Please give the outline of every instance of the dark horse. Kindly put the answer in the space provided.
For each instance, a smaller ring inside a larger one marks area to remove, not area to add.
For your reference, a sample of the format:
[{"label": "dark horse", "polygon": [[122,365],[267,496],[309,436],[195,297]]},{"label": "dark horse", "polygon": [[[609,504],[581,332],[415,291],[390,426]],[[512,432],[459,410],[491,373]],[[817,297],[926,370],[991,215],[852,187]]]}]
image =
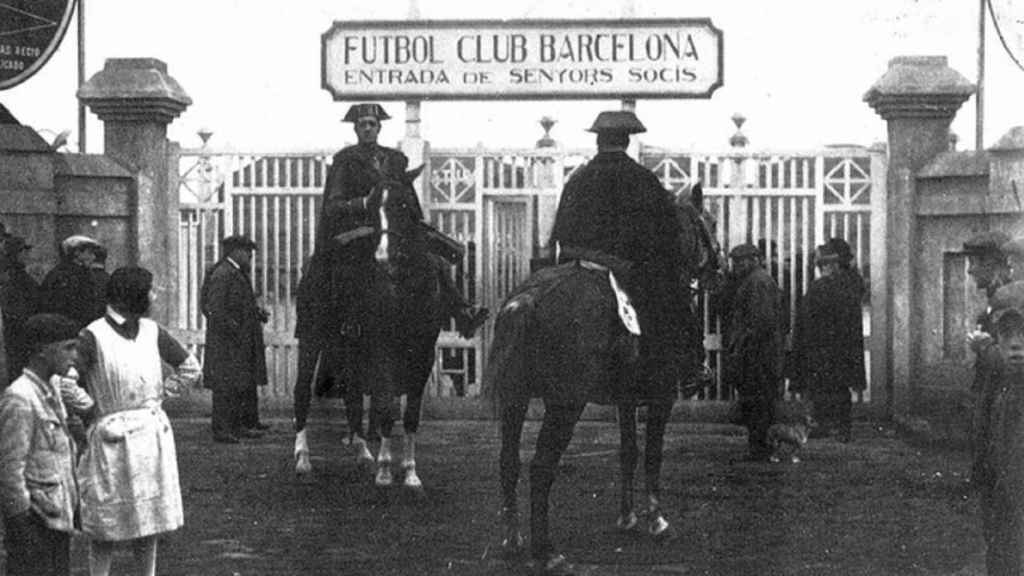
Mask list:
[{"label": "dark horse", "polygon": [[[497,316],[488,366],[488,379],[496,398],[501,426],[500,480],[502,493],[503,550],[506,555],[517,555],[523,545],[517,510],[517,486],[521,467],[519,447],[529,400],[541,397],[545,410],[530,470],[530,551],[539,574],[570,573],[565,557],[555,553],[549,534],[549,497],[559,462],[572,437],[574,428],[587,403],[616,405],[620,430],[621,493],[617,526],[623,531],[641,531],[659,539],[674,533],[660,507],[660,479],[664,434],[677,393],[658,384],[641,357],[640,338],[627,328],[630,307],[622,314],[624,296],[612,278],[628,276],[628,265],[604,254],[571,254],[572,261],[537,271],[510,295]],[[718,255],[707,234],[698,234],[698,222],[682,212],[684,253],[694,275],[680,282],[713,277]],[[646,502],[640,509],[634,505],[634,479],[639,458],[636,413],[641,402],[647,406],[645,461]],[[691,349],[690,366],[681,366],[678,376],[683,390],[693,390],[692,381],[704,376]],[[688,301],[683,323],[686,334],[699,334],[700,327]],[[692,336],[685,337],[694,348]]]},{"label": "dark horse", "polygon": [[[309,285],[300,288],[299,323],[308,320],[317,326],[318,357],[314,383],[326,372],[329,377],[343,384],[351,444],[361,462],[373,461],[365,438],[379,432],[380,440],[375,483],[384,487],[393,483],[391,435],[399,398],[406,395],[406,407],[402,417],[405,433],[402,465],[406,487],[422,487],[415,466],[415,437],[418,429],[423,392],[435,359],[435,344],[441,328],[443,314],[437,258],[428,253],[426,230],[422,223],[422,213],[411,183],[420,172],[415,170],[398,179],[380,181],[369,196],[371,216],[364,225],[338,234],[324,255],[315,255],[308,271]],[[304,429],[297,432],[295,451],[297,473],[310,472],[308,443]],[[363,433],[363,395],[371,396],[370,434]],[[305,406],[296,403],[297,421],[304,422],[309,407],[307,394]],[[319,306],[302,304],[303,294]],[[304,314],[317,316],[312,319],[303,318]]]}]

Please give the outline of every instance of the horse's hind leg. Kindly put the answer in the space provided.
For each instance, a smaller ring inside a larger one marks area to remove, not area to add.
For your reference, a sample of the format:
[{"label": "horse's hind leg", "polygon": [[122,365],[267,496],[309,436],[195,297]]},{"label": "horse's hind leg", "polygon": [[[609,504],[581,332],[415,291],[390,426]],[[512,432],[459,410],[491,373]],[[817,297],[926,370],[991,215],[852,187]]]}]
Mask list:
[{"label": "horse's hind leg", "polygon": [[500,416],[501,436],[501,447],[499,464],[501,489],[503,500],[500,514],[503,525],[503,533],[501,548],[506,557],[517,554],[523,545],[523,539],[519,530],[517,488],[519,477],[521,471],[520,450],[521,435],[529,402],[529,398],[516,398],[502,403]]},{"label": "horse's hind leg", "polygon": [[660,508],[660,477],[663,459],[664,437],[671,414],[673,401],[669,400],[652,401],[648,408],[648,414],[646,426],[645,467],[645,478],[647,497],[648,532],[657,538],[670,535],[670,526]]},{"label": "horse's hind leg", "polygon": [[296,474],[303,475],[312,472],[306,430],[306,426],[311,400],[311,390],[319,373],[320,365],[320,354],[318,349],[300,341],[299,346],[298,373],[293,393],[294,427],[296,434],[294,453]]},{"label": "horse's hind leg", "polygon": [[627,531],[635,529],[638,525],[638,519],[634,509],[634,486],[638,457],[636,418],[636,403],[630,402],[618,405],[618,413],[620,433],[620,468],[621,478],[620,513],[617,523],[618,529]]},{"label": "horse's hind leg", "polygon": [[542,571],[551,573],[557,571],[559,566],[564,565],[564,559],[555,555],[549,532],[549,498],[559,461],[571,440],[575,426],[585,406],[546,405],[543,421],[537,442],[535,455],[530,465],[531,545],[531,555],[539,563],[543,563]]}]

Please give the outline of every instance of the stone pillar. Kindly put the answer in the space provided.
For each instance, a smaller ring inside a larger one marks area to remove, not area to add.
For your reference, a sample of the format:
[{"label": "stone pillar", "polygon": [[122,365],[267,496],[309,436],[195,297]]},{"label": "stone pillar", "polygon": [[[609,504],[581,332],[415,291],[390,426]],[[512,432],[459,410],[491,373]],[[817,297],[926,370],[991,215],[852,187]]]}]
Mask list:
[{"label": "stone pillar", "polygon": [[153,272],[158,299],[152,311],[152,318],[166,325],[172,322],[177,293],[178,201],[177,191],[169,188],[169,144],[167,138],[167,125],[193,102],[182,88],[167,72],[167,65],[160,60],[148,58],[107,59],[103,69],[79,89],[78,98],[104,122],[104,154],[125,166],[136,175],[135,220],[128,254],[134,256],[137,263]]},{"label": "stone pillar", "polygon": [[918,170],[938,154],[948,150],[949,126],[959,108],[975,92],[975,87],[960,74],[948,66],[946,56],[904,56],[893,58],[889,63],[889,70],[865,93],[864,100],[887,122],[889,150],[886,205],[887,218],[885,243],[887,260],[886,315],[888,320],[887,347],[891,352],[887,374],[887,409],[890,414],[906,414],[910,409],[914,370],[912,360],[915,356],[912,346],[921,327],[915,325],[913,310],[919,305],[912,294],[913,270],[911,259],[916,240],[914,178]]}]

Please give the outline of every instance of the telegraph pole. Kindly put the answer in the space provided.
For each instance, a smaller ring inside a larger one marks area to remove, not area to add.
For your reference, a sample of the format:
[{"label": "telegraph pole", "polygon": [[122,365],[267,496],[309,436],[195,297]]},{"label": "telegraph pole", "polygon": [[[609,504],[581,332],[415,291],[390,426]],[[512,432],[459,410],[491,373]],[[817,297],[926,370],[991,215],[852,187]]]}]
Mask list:
[{"label": "telegraph pole", "polygon": [[985,72],[985,31],[987,0],[979,0],[978,31],[977,66],[977,87],[975,96],[976,100],[976,136],[975,149],[979,151],[983,149],[984,145],[984,94]]},{"label": "telegraph pole", "polygon": [[[77,0],[77,25],[78,47],[78,88],[80,89],[86,81],[85,76],[85,0]],[[78,106],[78,148],[80,153],[86,153],[86,111],[85,104],[79,99]]]}]

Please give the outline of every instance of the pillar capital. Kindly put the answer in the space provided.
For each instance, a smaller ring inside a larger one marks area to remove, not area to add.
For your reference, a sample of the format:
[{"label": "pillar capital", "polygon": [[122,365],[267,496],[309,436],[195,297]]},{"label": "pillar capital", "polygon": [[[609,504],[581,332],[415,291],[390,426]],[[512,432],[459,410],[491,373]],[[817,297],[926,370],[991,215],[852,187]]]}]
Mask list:
[{"label": "pillar capital", "polygon": [[148,122],[167,125],[183,112],[193,102],[177,81],[167,73],[167,65],[160,60],[152,58],[113,58],[107,60],[103,69],[91,77],[78,91],[77,96],[84,103],[104,122]]},{"label": "pillar capital", "polygon": [[976,91],[976,87],[959,73],[950,67],[945,56],[901,56],[890,59],[888,70],[862,97],[885,120],[916,118],[923,119],[952,119],[963,103]]}]

